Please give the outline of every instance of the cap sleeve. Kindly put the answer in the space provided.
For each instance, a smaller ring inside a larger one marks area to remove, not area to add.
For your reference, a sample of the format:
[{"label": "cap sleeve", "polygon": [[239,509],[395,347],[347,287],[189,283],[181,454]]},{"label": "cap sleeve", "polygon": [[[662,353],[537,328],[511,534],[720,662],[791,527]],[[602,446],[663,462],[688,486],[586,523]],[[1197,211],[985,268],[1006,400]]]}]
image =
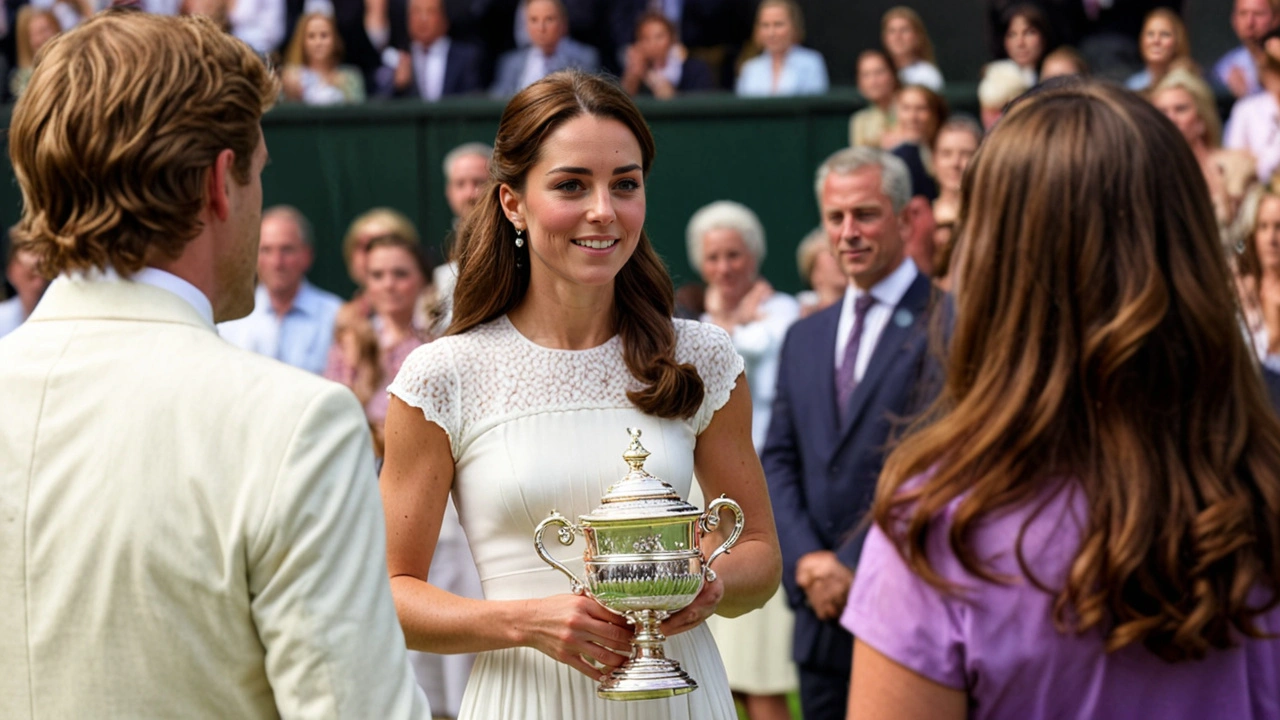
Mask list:
[{"label": "cap sleeve", "polygon": [[408,356],[387,391],[407,404],[422,411],[426,420],[440,426],[447,434],[454,459],[458,458],[461,433],[460,377],[457,372],[453,350],[446,338],[419,347]]},{"label": "cap sleeve", "polygon": [[840,619],[840,624],[857,638],[892,660],[913,671],[945,686],[957,689],[966,689],[965,645],[961,629],[963,606],[917,576],[906,563],[879,526],[872,526],[866,541],[846,607]]},{"label": "cap sleeve", "polygon": [[684,320],[674,320],[677,339],[676,356],[677,362],[694,364],[704,384],[703,403],[690,421],[696,434],[700,435],[709,425],[715,413],[726,404],[739,376],[744,372],[744,361],[735,349],[731,338],[722,328],[708,323]]}]

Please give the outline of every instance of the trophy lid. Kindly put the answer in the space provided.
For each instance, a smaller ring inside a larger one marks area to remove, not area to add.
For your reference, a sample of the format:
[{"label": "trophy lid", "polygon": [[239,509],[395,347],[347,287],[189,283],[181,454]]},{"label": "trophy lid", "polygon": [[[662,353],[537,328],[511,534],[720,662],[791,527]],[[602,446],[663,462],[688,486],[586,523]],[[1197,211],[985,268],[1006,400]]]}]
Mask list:
[{"label": "trophy lid", "polygon": [[622,479],[607,490],[600,505],[588,515],[582,516],[581,521],[596,524],[619,520],[682,518],[700,514],[698,508],[683,500],[671,485],[647,472],[643,466],[650,454],[640,443],[641,430],[628,428],[632,441],[622,456],[631,469]]}]

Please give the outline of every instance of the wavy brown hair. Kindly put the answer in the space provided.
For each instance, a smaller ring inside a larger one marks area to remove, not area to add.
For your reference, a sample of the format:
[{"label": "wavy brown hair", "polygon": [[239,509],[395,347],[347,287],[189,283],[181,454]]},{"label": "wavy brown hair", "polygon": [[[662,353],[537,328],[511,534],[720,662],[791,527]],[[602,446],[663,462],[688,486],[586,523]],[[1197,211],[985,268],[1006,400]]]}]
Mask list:
[{"label": "wavy brown hair", "polygon": [[[489,168],[491,178],[475,208],[462,222],[454,248],[459,268],[454,299],[454,315],[447,334],[459,334],[514,310],[523,301],[530,281],[528,249],[515,247],[515,232],[499,201],[501,184],[523,193],[529,170],[538,162],[544,140],[566,121],[585,115],[616,120],[629,128],[641,148],[643,173],[647,179],[655,153],[655,141],[638,109],[625,92],[605,78],[575,70],[556,72],[520,92],[507,104],[500,121]],[[693,365],[675,362],[674,290],[668,273],[646,234],[642,231],[635,251],[614,280],[614,328],[621,338],[625,362],[632,375],[646,386],[627,395],[640,411],[665,418],[691,417],[702,403],[704,387]]]},{"label": "wavy brown hair", "polygon": [[1174,126],[1138,96],[1103,84],[1059,80],[1017,102],[979,151],[966,178],[958,238],[957,311],[944,390],[925,423],[889,456],[877,493],[873,515],[917,575],[938,587],[950,589],[926,556],[926,538],[935,519],[954,502],[948,545],[966,570],[990,582],[1004,582],[977,555],[970,539],[984,520],[1009,507],[1031,507],[1033,520],[1054,490],[1081,492],[1088,514],[1079,537],[1059,539],[1077,547],[1061,587],[1050,587],[1027,566],[1020,532],[1016,552],[1023,574],[1054,598],[1053,621],[1061,632],[1099,630],[1109,652],[1138,642],[1167,661],[1199,658],[1244,636],[1261,636],[1254,619],[1277,605],[1280,582],[1280,431],[1237,318],[1238,311],[1203,173]]},{"label": "wavy brown hair", "polygon": [[28,88],[13,112],[9,142],[10,156],[24,197],[23,215],[15,233],[17,242],[37,254],[43,273],[50,277],[69,270],[112,267],[125,276],[142,268],[151,252],[174,259],[200,231],[199,214],[204,205],[207,174],[221,150],[233,150],[232,176],[238,183],[249,183],[252,155],[260,140],[259,120],[278,94],[278,84],[260,59],[245,44],[223,33],[214,23],[202,17],[165,17],[128,9],[108,10],[52,40],[42,49]]}]

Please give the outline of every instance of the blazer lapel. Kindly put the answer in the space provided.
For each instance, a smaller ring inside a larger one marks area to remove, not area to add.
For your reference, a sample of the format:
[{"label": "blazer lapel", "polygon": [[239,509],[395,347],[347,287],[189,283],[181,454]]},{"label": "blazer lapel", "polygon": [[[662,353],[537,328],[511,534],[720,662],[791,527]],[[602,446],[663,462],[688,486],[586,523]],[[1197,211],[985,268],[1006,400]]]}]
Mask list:
[{"label": "blazer lapel", "polygon": [[843,442],[863,411],[865,406],[888,370],[913,338],[922,332],[932,284],[927,276],[920,273],[894,310],[876,345],[863,378],[859,382],[850,399],[850,408],[840,429],[839,442]]}]

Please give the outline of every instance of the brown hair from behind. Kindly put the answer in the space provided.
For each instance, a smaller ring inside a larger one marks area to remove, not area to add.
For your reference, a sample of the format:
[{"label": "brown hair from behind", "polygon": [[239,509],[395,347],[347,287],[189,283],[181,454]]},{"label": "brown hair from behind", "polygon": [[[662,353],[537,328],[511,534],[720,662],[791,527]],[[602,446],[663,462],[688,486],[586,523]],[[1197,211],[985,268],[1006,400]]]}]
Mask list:
[{"label": "brown hair from behind", "polygon": [[26,93],[15,107],[10,128],[9,153],[24,197],[23,214],[16,233],[17,242],[37,254],[42,272],[49,278],[67,271],[112,267],[124,276],[142,269],[151,253],[174,259],[200,231],[199,215],[205,204],[207,174],[221,150],[233,150],[232,178],[248,184],[253,153],[261,139],[259,120],[278,94],[277,82],[248,46],[225,34],[207,19],[162,17],[133,10],[109,10],[50,41],[42,51]]},{"label": "brown hair from behind", "polygon": [[1231,276],[1218,242],[1215,216],[1200,166],[1174,126],[1140,97],[1106,84],[1058,80],[1016,102],[976,155],[964,185],[956,273],[957,318],[950,343],[945,388],[931,412],[889,457],[877,490],[873,516],[917,574],[937,587],[949,588],[925,553],[929,525],[954,502],[948,546],[969,573],[999,583],[968,541],[984,520],[1012,506],[1039,507],[1053,491],[1082,493],[1087,516],[1062,586],[1050,588],[1032,573],[1019,539],[1016,556],[1029,580],[1055,597],[1053,620],[1061,632],[1099,631],[1109,652],[1137,643],[1170,662],[1192,659],[1259,633],[1254,619],[1276,605],[1280,588],[1280,430],[1238,321]]},{"label": "brown hair from behind", "polygon": [[[511,311],[523,301],[530,279],[528,249],[515,247],[515,230],[502,208],[498,193],[502,183],[522,193],[530,169],[538,162],[543,141],[565,122],[583,115],[615,119],[630,129],[640,146],[646,178],[655,156],[655,142],[642,116],[627,94],[606,78],[569,69],[554,73],[518,93],[507,105],[499,122],[490,169],[491,178],[476,206],[459,228],[454,253],[459,266],[454,302],[454,316],[448,334],[459,334]],[[691,417],[702,403],[704,388],[694,366],[675,362],[674,297],[672,281],[646,233],[642,231],[635,251],[614,280],[615,328],[621,338],[625,362],[632,375],[646,386],[638,391],[628,391],[628,396],[641,412],[666,418]]]}]

